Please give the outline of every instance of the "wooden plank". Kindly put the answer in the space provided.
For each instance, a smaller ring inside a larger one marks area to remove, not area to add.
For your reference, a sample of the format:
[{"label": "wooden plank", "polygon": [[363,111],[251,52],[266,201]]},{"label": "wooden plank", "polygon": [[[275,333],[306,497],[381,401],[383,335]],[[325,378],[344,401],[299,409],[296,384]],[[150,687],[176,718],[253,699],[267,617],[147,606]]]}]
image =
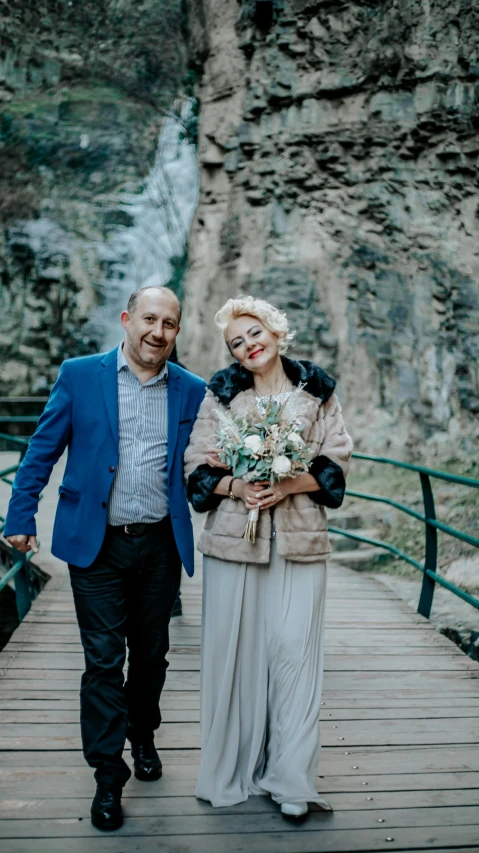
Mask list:
[{"label": "wooden plank", "polygon": [[[449,641],[447,646],[433,643],[427,645],[425,641],[414,645],[410,644],[406,647],[399,643],[388,647],[384,649],[380,643],[368,646],[351,641],[350,644],[326,637],[325,648],[327,656],[368,656],[381,657],[404,656],[407,647],[407,658],[418,656],[435,656],[452,657],[464,662],[464,653]],[[65,652],[83,655],[83,649],[79,638],[62,638],[60,645],[58,641],[47,642],[52,639],[46,634],[45,639],[33,641],[31,639],[23,641],[16,641],[10,640],[8,647],[10,653],[17,655],[27,653],[43,656],[47,653],[64,654]],[[191,639],[188,643],[186,638],[180,646],[172,642],[169,652],[169,656],[178,655],[194,655],[200,651],[200,642]]]},{"label": "wooden plank", "polygon": [[[332,832],[369,831],[381,822],[387,835],[395,831],[400,834],[403,829],[428,827],[448,831],[455,829],[461,832],[473,825],[479,833],[479,815],[476,807],[468,806],[436,809],[426,808],[379,810],[338,811],[332,813],[312,812],[307,822],[286,822],[278,809],[265,808],[261,813],[250,813],[246,823],[243,814],[230,810],[225,814],[207,805],[201,814],[134,817],[125,812],[126,821],[120,833],[121,837],[136,836],[152,836],[158,833],[169,836],[181,835],[200,836],[209,834],[260,833],[267,835],[277,832],[305,833],[310,834],[313,828],[319,833],[325,830]],[[85,815],[81,812],[72,819],[56,819],[39,818],[35,820],[0,820],[0,838],[50,838],[95,837],[97,833],[88,820],[81,820]],[[458,831],[456,837],[461,837]]]},{"label": "wooden plank", "polygon": [[[428,654],[451,655],[464,659],[464,654],[451,642],[447,640],[434,642],[434,637],[408,637],[408,642],[401,642],[399,638],[386,646],[383,639],[378,639],[371,635],[364,634],[357,643],[352,637],[347,641],[326,633],[325,640],[325,647],[328,654],[358,655],[400,655]],[[43,634],[27,635],[22,638],[11,639],[8,646],[9,652],[58,652],[60,645],[62,651],[79,653],[83,651],[79,635],[53,636],[47,631]],[[200,648],[200,638],[175,636],[170,636],[170,653],[182,653],[176,649],[183,649],[189,653]]]},{"label": "wooden plank", "polygon": [[[376,792],[373,797],[352,793],[328,794],[328,799],[336,813],[350,811],[376,813],[381,816],[395,809],[412,809],[461,808],[465,806],[477,807],[478,799],[478,789],[454,791],[422,791]],[[0,818],[20,820],[45,819],[53,820],[79,818],[88,819],[91,801],[88,790],[87,796],[67,798],[0,799]],[[125,789],[123,800],[125,812],[129,817],[176,816],[188,816],[209,814],[213,811],[208,804],[198,800],[193,796],[162,796],[157,794],[150,796],[129,796],[129,786]],[[251,796],[246,802],[215,810],[219,815],[242,814],[275,813],[278,807],[270,798]]]},{"label": "wooden plank", "polygon": [[379,708],[409,707],[460,708],[466,705],[478,707],[479,691],[479,686],[475,681],[471,684],[466,682],[465,687],[454,684],[453,688],[447,691],[447,683],[443,690],[439,690],[432,695],[427,689],[423,690],[422,687],[401,689],[401,696],[392,690],[369,690],[365,691],[357,689],[347,697],[343,691],[338,691],[328,687],[328,679],[327,677],[321,705],[325,708],[365,708],[373,706]]},{"label": "wooden plank", "polygon": [[[0,699],[17,691],[36,691],[55,690],[59,692],[79,690],[80,674],[51,670],[18,670],[10,669],[3,675],[0,690]],[[401,673],[401,689],[416,689],[420,687],[432,693],[447,689],[453,694],[455,688],[475,695],[479,688],[479,678],[471,673],[461,670],[453,671],[427,673],[419,671]],[[357,689],[393,691],[398,689],[398,675],[390,672],[330,672],[325,683],[325,690],[344,691],[350,695]],[[171,671],[167,675],[167,684],[169,690],[199,690],[200,681],[199,672],[186,671],[182,672]]]},{"label": "wooden plank", "polygon": [[[325,746],[367,746],[448,744],[479,744],[479,727],[475,718],[458,718],[452,727],[448,720],[412,720],[402,721],[400,726],[395,720],[351,721],[333,723],[328,720],[321,723],[321,743]],[[53,728],[49,723],[16,722],[3,724],[0,729],[0,749],[41,749],[47,748],[68,749],[81,749],[79,722],[67,723],[58,722]],[[169,748],[200,749],[201,741],[198,721],[179,720],[176,711],[171,722],[164,721],[156,738],[157,744]]]},{"label": "wooden plank", "polygon": [[[330,613],[329,618],[329,624],[344,631],[361,630],[365,625],[368,629],[397,630],[409,631],[415,626],[424,627],[424,621],[420,619],[410,619],[407,614],[401,615],[397,614],[395,618],[387,614],[374,614],[357,610],[353,613],[349,614],[343,610],[338,610],[337,619]],[[77,625],[73,614],[68,618],[66,614],[51,614],[47,616],[38,615],[34,624],[65,626],[73,627]],[[189,619],[187,625],[191,628],[200,629],[201,621],[199,610],[198,615]]]},{"label": "wooden plank", "polygon": [[[16,752],[26,750],[33,750],[42,752],[51,750],[72,751],[81,750],[81,744],[79,723],[73,724],[59,724],[55,725],[38,723],[10,723],[5,725],[5,733],[0,735],[0,752]],[[175,713],[175,721],[171,723],[165,722],[157,734],[156,741],[159,748],[168,749],[200,749],[199,722],[178,722]]]},{"label": "wooden plank", "polygon": [[31,688],[12,690],[10,686],[8,689],[2,686],[2,680],[0,676],[0,703],[7,703],[8,706],[11,701],[17,701],[26,703],[30,701],[47,701],[51,702],[56,701],[62,701],[79,702],[79,683],[75,689],[59,690],[57,688],[41,689],[32,690]]},{"label": "wooden plank", "polygon": [[[454,719],[454,726],[458,726],[460,720],[467,718],[476,719],[479,726],[479,710],[477,700],[473,700],[474,706],[457,708],[457,702],[453,708],[415,708],[351,708],[341,709],[334,708],[330,711],[322,710],[321,723],[325,722],[334,723],[344,721],[390,720],[395,721],[404,720],[449,721],[448,727],[452,726],[450,721]],[[56,725],[60,723],[75,723],[79,721],[80,707],[79,702],[43,701],[18,702],[1,700],[0,705],[0,726],[6,723],[42,723]],[[163,723],[182,722],[199,722],[199,699],[194,698],[196,694],[192,694],[189,704],[183,701],[166,701],[163,697],[161,704]]]},{"label": "wooden plank", "polygon": [[[328,689],[327,684],[323,694],[323,716],[329,711],[351,710],[352,715],[357,714],[360,719],[367,708],[374,710],[390,709],[394,717],[394,710],[397,706],[399,716],[402,709],[407,710],[420,709],[420,714],[430,712],[432,716],[441,716],[441,711],[454,717],[457,712],[460,716],[466,708],[479,710],[479,690],[469,689],[465,692],[456,688],[447,693],[438,691],[431,695],[419,689],[401,691],[401,697],[397,697],[397,692],[389,691],[355,691],[354,695]],[[2,690],[0,679],[0,709],[29,707],[72,708],[79,708],[79,682],[76,689],[64,691],[54,688],[41,691],[36,690],[16,691],[13,695],[10,690]],[[162,693],[162,702],[171,703],[172,708],[177,701],[179,706],[187,703],[189,707],[199,708],[199,691],[166,690]]]},{"label": "wooden plank", "polygon": [[[60,724],[72,724],[79,725],[80,715],[79,707],[73,710],[38,710],[30,711],[21,710],[7,711],[0,711],[0,730],[5,738],[15,733],[13,728],[7,729],[7,724],[27,726],[31,735],[35,731],[39,731],[36,727],[41,724],[45,726],[43,735],[48,738],[48,727],[55,726],[58,731]],[[162,705],[162,725],[173,723],[199,723],[199,709],[174,708],[170,710]]]},{"label": "wooden plank", "polygon": [[[417,622],[403,621],[400,627],[392,629],[390,625],[382,623],[376,626],[362,622],[362,630],[353,636],[340,625],[336,625],[336,620],[330,619],[326,626],[326,635],[340,637],[361,643],[364,634],[366,644],[370,644],[368,638],[384,642],[386,631],[388,643],[401,642],[407,645],[410,639],[417,640],[422,639],[426,642],[442,642],[454,647],[450,641],[434,629],[430,623],[424,620]],[[67,622],[61,623],[48,621],[45,617],[37,616],[34,621],[23,621],[12,636],[20,638],[28,634],[34,636],[73,636],[79,638],[79,630],[73,613],[72,618]],[[171,636],[179,636],[182,642],[185,638],[200,639],[201,625],[186,625],[182,619],[175,618],[170,624]],[[361,609],[355,621],[362,620],[363,613]],[[342,619],[338,619],[342,623],[349,624]]]},{"label": "wooden plank", "polygon": [[[368,808],[367,796],[373,796],[373,803],[377,795],[390,794],[394,796],[399,792],[412,792],[412,796],[419,798],[428,792],[432,795],[441,792],[456,792],[460,799],[469,790],[477,800],[479,785],[479,772],[444,772],[442,773],[387,774],[372,776],[367,787],[362,784],[363,777],[352,775],[324,775],[316,780],[317,789],[328,798],[336,794],[353,795],[363,802],[363,807]],[[9,802],[12,798],[35,798],[41,800],[61,796],[90,798],[94,795],[95,785],[92,771],[84,762],[72,767],[40,767],[30,764],[35,757],[29,756],[30,761],[20,768],[2,767],[0,771],[0,796]],[[182,765],[167,764],[165,768],[163,778],[155,784],[146,785],[132,777],[124,790],[127,797],[151,797],[194,796],[197,773]],[[124,751],[125,758],[130,761],[129,751]]]},{"label": "wooden plank", "polygon": [[[324,747],[321,751],[319,769],[321,776],[336,775],[354,775],[368,786],[373,783],[375,775],[389,774],[393,770],[398,774],[468,771],[479,772],[479,750],[464,746],[451,745],[446,747],[439,746],[413,747],[402,746],[365,748]],[[84,760],[80,750],[66,750],[60,751],[40,749],[30,756],[19,748],[15,750],[6,750],[2,753],[0,763],[3,768],[9,767],[24,768],[33,767],[84,767]],[[193,778],[197,772],[200,758],[199,750],[162,748],[161,755],[164,766],[184,765]]]},{"label": "wooden plank", "polygon": [[[475,706],[471,704],[469,707],[458,707],[458,702],[452,708],[410,707],[365,708],[357,706],[353,708],[337,708],[335,703],[328,705],[329,711],[323,710],[321,717],[321,722],[325,721],[326,717],[332,722],[377,720],[381,721],[388,720],[394,721],[407,720],[421,720],[434,722],[438,720],[449,721],[449,727],[452,720],[459,720],[467,717],[474,719],[479,718],[479,710],[477,706],[477,699],[473,699]],[[458,725],[455,721],[452,725]]]},{"label": "wooden plank", "polygon": [[320,727],[322,743],[329,745],[336,745],[340,738],[344,738],[344,746],[351,744],[357,746],[396,744],[412,744],[425,745],[431,743],[442,743],[443,745],[455,743],[479,743],[479,728],[477,724],[477,718],[457,718],[452,726],[449,720],[436,719],[420,720],[384,720],[338,721],[322,720]]},{"label": "wooden plank", "polygon": [[[357,794],[365,798],[371,795],[375,797],[377,793],[408,791],[414,792],[419,795],[423,792],[453,791],[460,792],[468,789],[476,796],[479,785],[479,773],[475,772],[451,771],[453,772],[416,772],[412,774],[404,773],[385,773],[367,777],[354,775],[350,772],[346,775],[324,774],[317,778],[316,783],[319,791],[328,796],[334,793],[343,793],[348,792]],[[363,784],[366,779],[367,787]]]},{"label": "wooden plank", "polygon": [[[463,654],[456,655],[448,654],[423,655],[352,655],[326,654],[324,665],[326,672],[413,672],[435,673],[440,672],[470,672],[479,679],[479,666],[472,661],[468,662]],[[11,659],[17,673],[26,669],[36,673],[40,670],[52,670],[57,673],[84,671],[84,658],[83,651],[70,651],[48,652],[39,650],[35,652],[12,652]],[[200,655],[189,650],[189,653],[169,653],[167,657],[170,663],[169,672],[189,671],[198,671],[200,667]]]},{"label": "wooden plank", "polygon": [[[34,673],[43,670],[55,671],[61,679],[63,672],[77,672],[81,673],[84,669],[84,656],[82,651],[43,652],[39,650],[38,652],[25,652],[12,655],[16,671],[29,670]],[[199,670],[200,664],[200,654],[167,655],[170,662],[170,671]]]},{"label": "wooden plank", "polygon": [[[79,689],[80,681],[80,672],[72,672],[57,670],[25,670],[9,669],[3,675],[0,683],[2,693],[8,690],[10,694],[19,690],[44,690],[50,688],[61,691]],[[167,673],[167,679],[168,689],[191,690],[199,690],[199,672],[186,671],[179,673],[173,671]]]},{"label": "wooden plank", "polygon": [[[15,710],[34,713],[38,711],[57,711],[67,710],[79,713],[80,704],[78,692],[71,694],[71,698],[65,698],[63,693],[59,694],[54,693],[52,697],[40,699],[21,698],[17,693],[13,699],[0,699],[0,714]],[[164,690],[160,701],[162,710],[167,709],[199,709],[199,693]]]},{"label": "wooden plank", "polygon": [[[385,848],[402,850],[414,847],[440,850],[449,847],[476,845],[479,837],[479,824],[441,826],[438,831],[429,825],[416,827],[386,826],[359,829],[329,828],[335,816],[314,813],[302,824],[291,824],[279,815],[249,816],[246,821],[243,815],[211,818],[129,818],[112,839],[117,846],[104,846],[105,841],[87,820],[37,821],[38,834],[34,837],[32,821],[23,821],[24,830],[38,843],[39,838],[54,839],[68,840],[68,852],[81,848],[72,847],[75,838],[90,846],[86,839],[95,839],[95,853],[104,850],[118,850],[121,843],[121,851],[161,849],[162,853],[191,851],[195,853],[213,853],[227,850],[231,853],[243,853],[247,850],[265,853],[317,853],[318,849],[338,853],[377,851]],[[11,841],[5,849],[10,853],[27,850],[25,837],[20,835],[17,821],[8,821]],[[182,821],[185,825],[182,834],[175,833]],[[22,846],[11,845],[16,836]],[[388,846],[385,842],[390,836],[395,840]],[[221,832],[222,824],[226,824],[226,833]],[[133,842],[133,846],[128,846],[128,838]],[[59,850],[56,845],[48,850]],[[211,827],[210,832],[200,831]]]},{"label": "wooden plank", "polygon": [[[318,853],[318,837],[315,831],[297,833],[279,832],[269,835],[260,833],[192,836],[165,836],[159,827],[153,837],[125,837],[122,829],[111,836],[97,834],[93,846],[90,835],[87,848],[95,853],[119,853],[119,840],[121,837],[121,853],[167,853],[256,853]],[[477,843],[478,827],[465,827],[459,838],[459,828],[453,827],[443,833],[443,838],[439,839],[431,835],[430,829],[424,828],[400,830],[400,836],[391,843],[386,843],[386,831],[381,829],[345,832],[337,832],[325,830],[321,832],[321,853],[381,853],[392,850],[407,850],[411,853],[420,853],[425,849],[452,853],[452,847],[455,853],[479,853]],[[85,853],[86,842],[83,837],[70,839],[66,848],[64,839],[53,839],[44,842],[31,839],[12,840],[3,846],[3,853]]]},{"label": "wooden plank", "polygon": [[[41,634],[51,632],[51,636],[56,635],[63,635],[67,634],[78,635],[79,631],[73,612],[71,620],[65,624],[59,623],[48,623],[48,620],[39,613],[35,613],[35,603],[32,610],[26,618],[16,630],[14,636],[21,636],[28,633]],[[179,632],[181,637],[196,637],[200,635],[201,626],[189,626],[185,624],[181,618],[174,618],[170,624],[172,632]]]},{"label": "wooden plank", "polygon": [[424,623],[415,620],[412,624],[406,617],[400,620],[388,618],[384,620],[375,619],[371,617],[367,618],[362,611],[356,611],[356,615],[352,616],[348,619],[345,614],[344,618],[330,619],[329,624],[342,632],[355,631],[360,632],[365,626],[369,629],[378,629],[383,631],[385,639],[389,630],[399,630],[408,631],[413,630],[415,626],[423,628]]}]

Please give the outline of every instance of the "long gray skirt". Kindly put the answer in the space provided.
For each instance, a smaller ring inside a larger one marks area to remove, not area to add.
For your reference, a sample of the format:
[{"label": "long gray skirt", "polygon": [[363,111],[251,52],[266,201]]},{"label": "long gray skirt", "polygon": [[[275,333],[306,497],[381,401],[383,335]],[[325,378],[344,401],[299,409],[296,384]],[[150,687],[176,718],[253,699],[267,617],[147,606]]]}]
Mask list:
[{"label": "long gray skirt", "polygon": [[314,802],[328,806],[316,791],[315,782],[320,750],[319,721],[323,673],[326,563],[305,564],[286,560],[278,555],[273,538],[270,565],[243,564],[204,557],[204,581],[201,679],[201,721],[202,753],[196,795],[217,807],[232,805],[247,800],[249,795],[271,795],[276,802]]}]

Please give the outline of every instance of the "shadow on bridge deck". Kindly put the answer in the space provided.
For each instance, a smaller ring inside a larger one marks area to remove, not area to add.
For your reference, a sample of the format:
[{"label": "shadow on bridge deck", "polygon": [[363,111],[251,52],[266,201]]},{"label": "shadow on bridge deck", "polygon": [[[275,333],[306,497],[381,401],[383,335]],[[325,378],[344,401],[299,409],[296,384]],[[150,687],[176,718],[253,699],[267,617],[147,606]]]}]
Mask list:
[{"label": "shadow on bridge deck", "polygon": [[95,781],[82,756],[79,733],[79,684],[83,661],[66,568],[48,554],[50,534],[61,468],[59,464],[44,497],[38,519],[43,552],[38,563],[53,577],[0,656],[0,848],[3,853],[144,853],[161,850],[167,853],[319,853],[357,851],[479,850],[479,668],[379,582],[340,566],[330,565],[327,623],[327,645],[318,788],[333,804],[334,814],[312,812],[304,823],[295,826],[283,820],[276,806],[265,798],[252,798],[241,806],[215,810],[193,798],[199,756],[199,651],[201,608],[201,572],[183,584],[184,616],[172,622],[170,664],[162,706],[164,721],[158,740],[165,771],[161,781],[146,785],[132,778],[124,791],[125,827],[108,837],[92,828],[88,816]]}]

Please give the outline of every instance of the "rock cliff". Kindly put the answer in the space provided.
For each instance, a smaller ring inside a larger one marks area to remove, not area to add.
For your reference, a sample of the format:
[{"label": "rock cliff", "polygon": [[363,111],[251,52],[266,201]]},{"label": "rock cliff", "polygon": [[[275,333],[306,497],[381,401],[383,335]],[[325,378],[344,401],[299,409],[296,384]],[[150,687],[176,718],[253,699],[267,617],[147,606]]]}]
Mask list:
[{"label": "rock cliff", "polygon": [[293,354],[314,359],[336,375],[351,430],[360,448],[408,456],[418,448],[447,457],[471,455],[477,446],[479,402],[479,188],[479,11],[465,0],[371,0],[367,3],[326,0],[190,0],[190,54],[199,75],[201,195],[191,234],[182,359],[206,375],[229,360],[212,322],[214,313],[227,298],[243,291],[265,296],[287,311],[298,334]]}]

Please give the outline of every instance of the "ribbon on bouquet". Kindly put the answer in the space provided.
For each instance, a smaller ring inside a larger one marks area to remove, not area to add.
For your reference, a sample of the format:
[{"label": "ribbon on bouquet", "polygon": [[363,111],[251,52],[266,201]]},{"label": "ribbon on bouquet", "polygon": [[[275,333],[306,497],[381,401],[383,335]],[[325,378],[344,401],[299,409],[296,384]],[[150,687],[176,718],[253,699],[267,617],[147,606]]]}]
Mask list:
[{"label": "ribbon on bouquet", "polygon": [[256,537],[257,526],[259,517],[259,508],[255,508],[250,510],[248,514],[248,519],[245,528],[243,536],[244,539],[253,544],[255,543]]}]

